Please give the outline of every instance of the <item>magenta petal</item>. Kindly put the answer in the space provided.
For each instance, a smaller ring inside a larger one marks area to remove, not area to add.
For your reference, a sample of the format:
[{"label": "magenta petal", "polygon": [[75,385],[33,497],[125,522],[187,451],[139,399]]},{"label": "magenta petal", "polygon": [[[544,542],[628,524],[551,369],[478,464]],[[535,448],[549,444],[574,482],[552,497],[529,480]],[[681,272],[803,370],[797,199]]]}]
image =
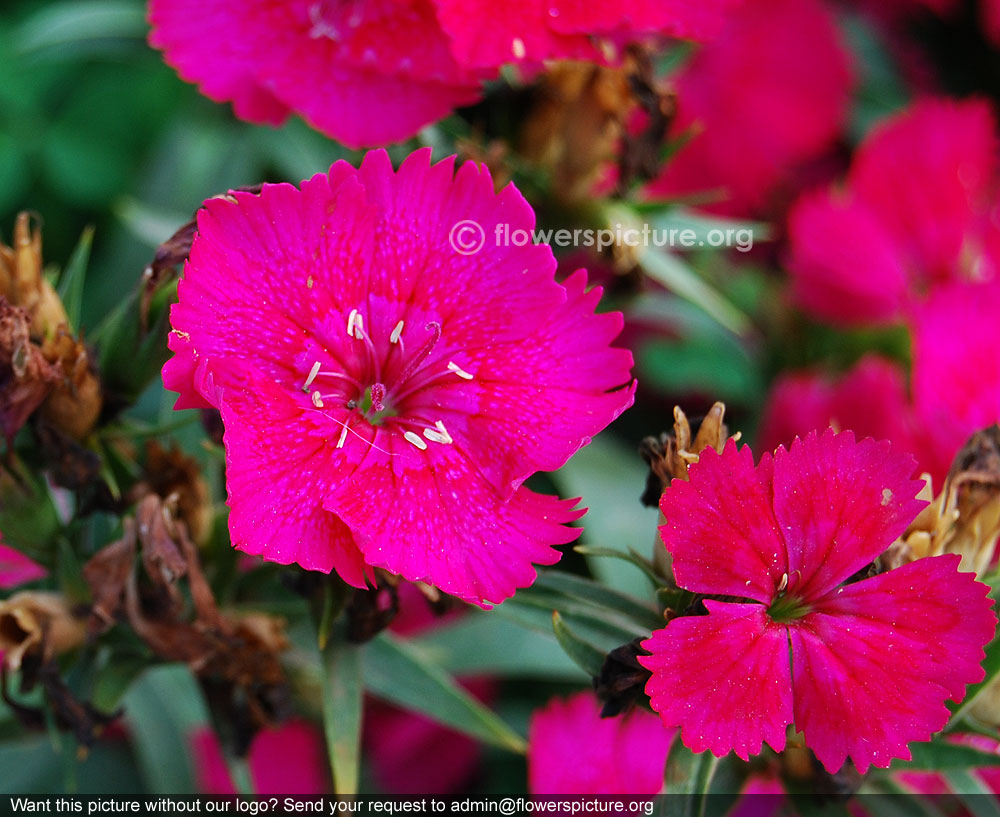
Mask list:
[{"label": "magenta petal", "polygon": [[555,698],[532,715],[529,732],[528,769],[530,794],[548,794],[657,794],[663,785],[665,763],[673,734],[656,716],[638,708],[623,716],[601,718],[601,705],[592,691],[584,691],[566,699]]},{"label": "magenta petal", "polygon": [[773,475],[774,516],[784,534],[788,550],[788,592],[805,601],[823,595],[873,560],[899,536],[927,502],[915,498],[924,483],[910,478],[916,464],[911,456],[895,452],[889,443],[867,439],[856,442],[853,432],[837,434],[830,430],[820,436],[814,434],[796,440],[788,451],[780,447],[774,456]]},{"label": "magenta petal", "polygon": [[862,201],[829,190],[802,196],[789,215],[790,258],[787,264],[792,275],[793,296],[802,307],[823,319],[848,324],[894,321],[907,297],[908,280],[898,245],[879,219],[879,215]]},{"label": "magenta petal", "polygon": [[577,500],[564,501],[520,488],[506,501],[502,501],[463,453],[452,446],[420,451],[396,435],[379,435],[374,444],[389,446],[387,454],[372,450],[356,473],[327,496],[324,507],[339,516],[350,528],[367,562],[398,574],[411,581],[425,580],[446,592],[484,607],[503,601],[521,587],[531,585],[536,574],[533,564],[553,564],[561,555],[553,546],[574,541],[583,530],[565,526],[584,512],[574,509]]},{"label": "magenta petal", "polygon": [[0,544],[0,589],[8,589],[43,577],[48,573],[44,568],[17,550],[4,544]]},{"label": "magenta petal", "polygon": [[986,586],[975,581],[974,574],[958,572],[959,556],[953,554],[920,560],[875,577],[838,589],[816,603],[815,611],[789,627],[792,644],[796,725],[827,770],[837,772],[849,755],[862,774],[872,765],[885,768],[895,758],[909,759],[908,742],[927,740],[949,721],[945,699],[962,700],[966,685],[982,680],[983,647],[992,639],[996,624]]},{"label": "magenta petal", "polygon": [[263,556],[266,560],[283,564],[297,563],[306,568],[326,572],[335,571],[348,583],[363,588],[370,573],[346,525],[321,507],[321,498],[348,477],[357,463],[335,446],[343,428],[320,413],[303,413],[286,392],[268,379],[248,368],[238,369],[238,362],[222,360],[216,367],[226,373],[212,378],[218,391],[225,435],[230,533],[234,547],[246,553]]},{"label": "magenta petal", "polygon": [[677,584],[693,592],[731,595],[767,603],[771,601],[787,568],[785,547],[772,513],[768,485],[759,476],[754,466],[752,453],[746,445],[739,450],[731,439],[721,455],[710,449],[703,451],[699,462],[690,468],[690,481],[674,480],[661,498],[660,507],[666,520],[659,533],[673,557],[673,568]]},{"label": "magenta petal", "polygon": [[765,741],[778,752],[785,747],[787,725],[792,721],[792,687],[786,627],[770,621],[762,605],[705,601],[709,615],[676,618],[642,644],[652,655],[639,657],[639,662],[653,673],[645,688],[652,705],[667,726],[680,726],[683,743],[695,752],[710,751],[718,757],[732,751],[745,760],[760,751]]},{"label": "magenta petal", "polygon": [[218,102],[231,101],[238,116],[249,121],[278,125],[288,116],[288,107],[274,96],[257,78],[258,50],[263,30],[256,24],[265,5],[260,0],[238,3],[227,0],[151,0],[149,6],[150,44],[164,51],[165,60],[175,67],[183,79],[196,83],[206,96]]}]

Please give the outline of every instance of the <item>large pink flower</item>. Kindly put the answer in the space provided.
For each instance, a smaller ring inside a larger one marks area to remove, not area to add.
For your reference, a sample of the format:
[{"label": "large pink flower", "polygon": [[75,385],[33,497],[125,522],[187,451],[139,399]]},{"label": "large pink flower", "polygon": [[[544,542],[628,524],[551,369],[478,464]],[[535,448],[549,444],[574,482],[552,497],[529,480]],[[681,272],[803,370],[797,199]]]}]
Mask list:
[{"label": "large pink flower", "polygon": [[[478,603],[498,602],[535,579],[532,563],[552,564],[560,555],[552,546],[573,541],[580,531],[565,525],[581,515],[572,502],[534,493],[521,485],[535,471],[556,469],[631,404],[630,352],[608,346],[623,326],[620,313],[593,314],[602,291],[588,288],[583,270],[558,285],[549,246],[493,246],[499,225],[531,230],[535,219],[530,206],[512,185],[496,193],[488,172],[470,161],[455,172],[452,159],[431,166],[429,149],[413,153],[395,173],[384,151],[368,153],[359,170],[342,161],[297,187],[266,185],[259,196],[238,193],[205,203],[172,316],[174,358],[164,367],[164,382],[181,394],[177,407],[209,405],[220,407],[225,428],[231,536],[237,548],[273,561],[337,573],[359,587],[374,565]],[[478,253],[462,254],[451,244],[453,226],[473,220],[491,240]]]},{"label": "large pink flower", "polygon": [[719,196],[710,208],[719,212],[742,215],[760,211],[769,201],[778,187],[790,180],[798,165],[827,151],[840,133],[846,117],[852,80],[848,55],[840,43],[832,16],[819,0],[748,0],[734,12],[719,38],[701,47],[676,79],[679,109],[674,136],[690,132],[693,138],[670,161],[661,177],[649,187],[657,197],[709,193]]},{"label": "large pink flower", "polygon": [[591,691],[576,694],[567,699],[556,698],[532,715],[529,732],[529,789],[532,794],[656,794],[663,786],[664,768],[673,733],[648,712],[637,710],[620,717],[601,718],[601,704]]},{"label": "large pink flower", "polygon": [[751,451],[729,442],[721,455],[707,450],[691,469],[689,482],[674,480],[660,503],[667,520],[660,533],[671,555],[677,584],[693,592],[744,601],[705,600],[707,615],[677,617],[643,644],[653,655],[639,659],[653,674],[645,689],[667,726],[680,726],[683,742],[694,751],[735,752],[744,759],[760,751],[765,741],[778,752],[785,747],[787,726],[793,722],[825,768],[836,773],[850,756],[860,771],[910,757],[907,742],[928,739],[948,722],[945,699],[961,700],[967,685],[985,677],[979,664],[996,625],[985,585],[956,569],[960,559],[954,555],[923,559],[861,581],[843,584],[890,545],[925,504],[914,497],[923,483],[910,479],[913,459],[893,453],[888,444],[830,432],[801,439],[754,465]]},{"label": "large pink flower", "polygon": [[790,259],[794,293],[801,306],[822,318],[847,324],[894,321],[937,283],[959,281],[976,282],[995,278],[1000,260],[997,223],[992,209],[997,188],[997,136],[992,111],[984,101],[925,100],[876,127],[857,150],[845,187],[812,192],[799,200],[789,219]]},{"label": "large pink flower", "polygon": [[412,137],[421,127],[478,98],[482,80],[495,78],[502,64],[564,57],[597,58],[601,54],[591,36],[628,37],[649,34],[700,37],[713,33],[732,0],[631,0],[593,3],[580,0],[520,0],[499,5],[476,0],[466,3],[440,0],[150,0],[151,44],[165,52],[166,60],[214,101],[231,101],[239,118],[278,125],[292,110],[302,115],[311,125],[350,146],[381,144]]}]

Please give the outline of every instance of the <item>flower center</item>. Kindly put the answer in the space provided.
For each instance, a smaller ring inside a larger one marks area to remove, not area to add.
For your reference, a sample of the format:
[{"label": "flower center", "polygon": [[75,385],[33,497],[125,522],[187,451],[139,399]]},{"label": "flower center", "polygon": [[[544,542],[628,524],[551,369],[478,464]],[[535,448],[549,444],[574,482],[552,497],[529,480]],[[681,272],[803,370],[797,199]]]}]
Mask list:
[{"label": "flower center", "polygon": [[361,422],[398,433],[416,448],[426,451],[428,443],[451,444],[453,439],[441,420],[426,414],[441,402],[427,400],[424,393],[428,388],[472,380],[473,376],[451,360],[445,360],[440,353],[441,325],[435,321],[426,322],[421,328],[407,331],[405,320],[399,320],[385,337],[373,339],[359,310],[353,309],[348,317],[346,331],[351,340],[347,355],[342,357],[328,370],[320,360],[313,363],[301,387],[315,409],[319,409],[343,426],[337,448],[344,446],[353,427]]},{"label": "flower center", "polygon": [[768,616],[776,623],[781,623],[799,619],[811,612],[811,607],[805,602],[793,596],[779,595],[767,609]]}]

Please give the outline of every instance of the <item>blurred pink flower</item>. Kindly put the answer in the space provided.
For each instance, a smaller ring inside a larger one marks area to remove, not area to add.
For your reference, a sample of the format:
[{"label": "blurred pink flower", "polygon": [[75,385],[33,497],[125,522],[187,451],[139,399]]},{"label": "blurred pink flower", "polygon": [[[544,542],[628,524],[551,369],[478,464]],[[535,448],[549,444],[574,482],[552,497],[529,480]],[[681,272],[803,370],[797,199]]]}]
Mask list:
[{"label": "blurred pink flower", "polygon": [[789,263],[794,295],[802,307],[824,320],[851,324],[895,321],[935,285],[952,281],[981,282],[996,277],[1000,246],[995,199],[997,188],[997,136],[992,110],[986,101],[927,99],[876,126],[857,150],[844,187],[810,192],[797,203],[789,217]]},{"label": "blurred pink flower", "polygon": [[[255,793],[262,795],[295,794],[308,795],[330,793],[327,773],[325,744],[320,730],[310,722],[293,720],[276,727],[262,730],[253,739],[247,757],[247,761]],[[204,794],[225,796],[237,794],[218,739],[213,731],[207,727],[197,730],[190,738],[199,789]]]},{"label": "blurred pink flower", "polygon": [[8,589],[43,577],[48,574],[44,568],[17,550],[7,545],[0,543],[0,589]]},{"label": "blurred pink flower", "polygon": [[666,728],[655,716],[638,709],[621,716],[606,718],[600,716],[601,706],[594,693],[585,690],[566,699],[555,698],[533,714],[529,729],[528,773],[530,794],[655,794],[663,788],[664,770],[668,751],[674,731]]},{"label": "blurred pink flower", "polygon": [[946,468],[970,435],[1000,420],[1000,325],[996,312],[1000,304],[1000,281],[980,286],[956,285],[940,289],[916,309],[912,320],[914,339],[913,364],[913,390],[916,413],[922,426],[921,445]]},{"label": "blurred pink flower", "polygon": [[[653,654],[638,659],[653,673],[645,689],[667,726],[680,726],[683,743],[696,752],[758,754],[765,741],[778,752],[785,748],[787,727],[792,721],[828,772],[838,772],[849,756],[862,774],[872,765],[887,767],[893,758],[909,758],[908,742],[928,739],[949,721],[945,699],[961,700],[967,684],[982,680],[983,647],[993,636],[996,622],[986,586],[957,571],[958,555],[921,559],[880,575],[843,585],[891,544],[926,503],[914,498],[923,482],[912,480],[913,460],[871,439],[856,442],[853,433],[826,431],[764,455],[755,469],[750,449],[729,442],[721,455],[707,449],[690,471],[690,481],[674,480],[660,502],[667,523],[660,528],[679,586],[704,595],[707,614],[675,618],[643,644]],[[712,596],[736,597],[744,602],[710,600]]]},{"label": "blurred pink flower", "polygon": [[231,101],[239,118],[278,125],[294,110],[316,128],[352,147],[404,140],[459,106],[478,100],[483,80],[495,78],[504,63],[534,63],[557,58],[602,59],[595,37],[628,38],[652,34],[699,38],[714,34],[733,0],[623,0],[597,3],[578,0],[527,0],[499,5],[478,0],[368,0],[150,0],[151,41],[185,80],[197,83],[204,94],[217,101]]},{"label": "blurred pink flower", "polygon": [[718,192],[720,200],[706,208],[717,212],[742,216],[762,210],[778,187],[788,182],[798,166],[825,153],[838,137],[845,120],[853,78],[848,54],[840,43],[833,17],[819,0],[748,0],[734,12],[719,37],[699,49],[676,78],[679,114],[672,136],[679,137],[690,129],[694,137],[670,161],[659,179],[650,185],[649,193],[658,197]]},{"label": "blurred pink flower", "polygon": [[512,184],[496,194],[488,171],[469,161],[455,172],[453,158],[431,166],[429,150],[420,150],[394,171],[384,151],[369,152],[358,170],[342,161],[297,187],[266,184],[259,196],[241,193],[206,201],[171,316],[173,358],[163,369],[164,383],[181,394],[176,407],[220,407],[225,428],[231,537],[237,549],[280,563],[339,573],[346,582],[363,587],[373,565],[487,607],[535,580],[534,564],[551,564],[560,558],[553,546],[573,541],[581,531],[566,525],[581,516],[574,502],[534,493],[521,485],[535,471],[556,469],[632,403],[631,353],[608,345],[623,326],[620,313],[593,314],[602,290],[589,288],[582,269],[557,285],[553,254],[547,245],[483,246],[479,253],[460,253],[453,242],[455,224],[474,222],[489,240],[502,224],[531,231],[535,214]]},{"label": "blurred pink flower", "polygon": [[766,402],[758,436],[760,451],[772,451],[780,445],[789,446],[797,435],[803,437],[812,431],[823,431],[832,426],[838,430],[853,430],[858,438],[868,437],[891,440],[894,450],[911,454],[916,458],[920,469],[933,470],[936,480],[945,474],[938,471],[938,457],[929,457],[922,427],[917,421],[908,393],[906,374],[898,364],[870,353],[860,360],[851,370],[838,377],[812,370],[787,372],[777,378]]}]

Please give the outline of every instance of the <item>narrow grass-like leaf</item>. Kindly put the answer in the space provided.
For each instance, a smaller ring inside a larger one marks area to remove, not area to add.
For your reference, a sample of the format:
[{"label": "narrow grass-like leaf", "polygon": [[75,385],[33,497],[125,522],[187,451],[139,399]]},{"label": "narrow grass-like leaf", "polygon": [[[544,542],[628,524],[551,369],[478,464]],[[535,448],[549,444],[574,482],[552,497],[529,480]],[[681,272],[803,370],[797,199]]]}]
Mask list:
[{"label": "narrow grass-like leaf", "polygon": [[493,712],[459,686],[454,679],[415,645],[384,632],[366,645],[365,666],[365,681],[369,691],[381,698],[405,708],[420,712],[434,720],[492,745],[522,754],[526,751],[526,742]]},{"label": "narrow grass-like leaf", "polygon": [[72,331],[79,333],[85,279],[89,262],[94,230],[93,226],[89,226],[84,229],[70,258],[60,276],[57,291],[66,311]]},{"label": "narrow grass-like leaf", "polygon": [[592,580],[557,570],[540,571],[533,587],[552,590],[569,598],[577,599],[595,607],[614,611],[639,626],[653,630],[662,628],[665,624],[662,618],[651,605]]},{"label": "narrow grass-like leaf", "polygon": [[584,670],[589,676],[594,677],[599,676],[606,657],[606,653],[594,645],[574,633],[566,624],[558,612],[554,611],[552,615],[552,629],[561,646],[568,656]]},{"label": "narrow grass-like leaf", "polygon": [[345,641],[342,626],[332,636],[321,653],[322,709],[325,735],[335,792],[341,796],[357,794],[359,786],[362,714],[364,685],[362,663],[362,647]]}]

